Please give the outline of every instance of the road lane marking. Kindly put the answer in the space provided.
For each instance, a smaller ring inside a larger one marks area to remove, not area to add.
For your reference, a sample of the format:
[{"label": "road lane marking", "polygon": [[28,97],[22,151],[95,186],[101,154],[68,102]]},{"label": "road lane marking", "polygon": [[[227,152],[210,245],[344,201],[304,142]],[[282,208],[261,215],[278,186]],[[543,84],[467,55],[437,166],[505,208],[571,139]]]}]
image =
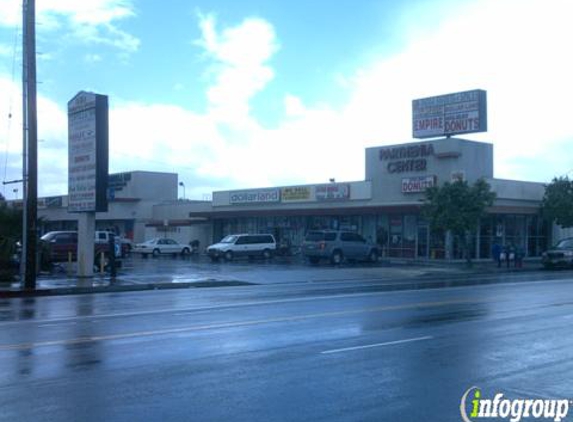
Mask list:
[{"label": "road lane marking", "polygon": [[357,346],[330,350],[319,352],[322,354],[331,354],[344,352],[371,348],[389,346],[402,344],[421,341],[433,339],[433,336],[425,336],[421,337],[399,340],[386,342],[366,345]]},{"label": "road lane marking", "polygon": [[308,319],[338,317],[368,313],[384,312],[400,310],[427,308],[433,308],[452,305],[454,304],[475,303],[475,300],[467,300],[462,300],[415,303],[403,305],[395,305],[366,308],[343,311],[338,311],[310,314],[254,320],[238,321],[212,324],[200,325],[125,333],[83,337],[59,340],[51,340],[39,342],[12,344],[0,344],[0,351],[17,350],[26,350],[41,347],[78,344],[115,340],[185,333],[210,330],[244,327],[275,323],[304,321]]}]

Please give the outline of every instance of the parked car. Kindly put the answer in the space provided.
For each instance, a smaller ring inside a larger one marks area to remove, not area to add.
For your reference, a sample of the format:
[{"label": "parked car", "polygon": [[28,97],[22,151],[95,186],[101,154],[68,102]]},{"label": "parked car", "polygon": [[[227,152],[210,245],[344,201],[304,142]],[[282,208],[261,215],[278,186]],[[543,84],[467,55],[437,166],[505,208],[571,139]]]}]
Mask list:
[{"label": "parked car", "polygon": [[542,263],[545,268],[564,267],[573,267],[573,238],[565,238],[560,241],[554,246],[542,254]]},{"label": "parked car", "polygon": [[206,252],[213,261],[217,261],[222,257],[229,261],[233,259],[237,256],[245,256],[252,257],[259,256],[269,260],[276,251],[277,247],[275,237],[269,234],[236,234],[226,236],[219,242],[209,246]]},{"label": "parked car", "polygon": [[143,256],[147,256],[150,254],[157,256],[161,254],[178,254],[185,255],[190,254],[191,250],[189,245],[181,244],[170,238],[155,238],[135,245],[133,249],[133,253],[139,253]]},{"label": "parked car", "polygon": [[378,261],[379,253],[377,246],[373,243],[369,242],[357,233],[346,231],[320,230],[310,231],[305,238],[301,248],[303,256],[307,258],[311,263],[315,264],[322,260],[328,260],[333,264],[340,264],[344,259],[353,260],[358,260],[374,262]]},{"label": "parked car", "polygon": [[[71,258],[72,261],[77,260],[78,235],[77,231],[52,231],[43,235],[40,239],[40,246],[47,251],[49,261],[54,262],[64,262]],[[97,263],[98,257],[103,253],[107,257],[109,253],[109,242],[99,242],[94,239],[94,258]],[[118,242],[114,248],[115,258],[117,259],[121,257],[121,250]]]}]

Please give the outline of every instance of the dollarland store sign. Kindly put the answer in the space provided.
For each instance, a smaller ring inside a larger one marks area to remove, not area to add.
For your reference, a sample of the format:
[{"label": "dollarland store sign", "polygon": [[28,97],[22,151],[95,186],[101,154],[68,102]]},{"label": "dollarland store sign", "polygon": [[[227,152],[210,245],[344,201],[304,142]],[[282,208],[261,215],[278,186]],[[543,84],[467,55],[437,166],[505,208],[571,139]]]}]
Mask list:
[{"label": "dollarland store sign", "polygon": [[402,186],[401,184],[402,193],[419,193],[423,192],[428,188],[432,187],[436,185],[436,176],[421,176],[417,177],[411,177],[402,179]]},{"label": "dollarland store sign", "polygon": [[263,189],[261,190],[255,190],[241,191],[231,192],[229,195],[229,202],[234,205],[241,204],[271,203],[280,202],[280,189]]},{"label": "dollarland store sign", "polygon": [[107,212],[108,149],[108,96],[90,93],[81,91],[68,104],[68,212]]},{"label": "dollarland store sign", "polygon": [[487,131],[487,112],[486,91],[482,90],[469,91],[419,99],[412,101],[412,125],[414,138],[427,138]]}]

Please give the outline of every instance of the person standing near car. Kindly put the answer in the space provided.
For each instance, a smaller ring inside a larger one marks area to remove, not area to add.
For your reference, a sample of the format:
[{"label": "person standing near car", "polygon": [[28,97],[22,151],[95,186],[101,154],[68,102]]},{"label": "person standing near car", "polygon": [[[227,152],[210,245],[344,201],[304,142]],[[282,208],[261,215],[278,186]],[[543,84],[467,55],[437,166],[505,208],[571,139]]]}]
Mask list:
[{"label": "person standing near car", "polygon": [[506,258],[507,268],[509,268],[511,264],[512,261],[515,261],[515,253],[516,249],[512,242],[510,243],[507,249],[506,254]]}]

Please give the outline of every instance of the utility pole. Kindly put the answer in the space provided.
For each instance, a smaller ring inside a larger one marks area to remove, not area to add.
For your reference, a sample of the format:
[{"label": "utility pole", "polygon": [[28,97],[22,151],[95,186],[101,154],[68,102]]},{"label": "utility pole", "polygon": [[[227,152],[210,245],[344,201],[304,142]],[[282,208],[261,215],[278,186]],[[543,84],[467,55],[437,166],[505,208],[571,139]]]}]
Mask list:
[{"label": "utility pole", "polygon": [[23,174],[24,186],[23,190],[24,208],[24,234],[23,239],[24,251],[24,289],[29,290],[36,290],[36,283],[37,261],[36,257],[37,243],[37,133],[37,108],[36,75],[35,21],[35,0],[24,0],[23,5],[23,92],[24,138],[24,165]]}]

